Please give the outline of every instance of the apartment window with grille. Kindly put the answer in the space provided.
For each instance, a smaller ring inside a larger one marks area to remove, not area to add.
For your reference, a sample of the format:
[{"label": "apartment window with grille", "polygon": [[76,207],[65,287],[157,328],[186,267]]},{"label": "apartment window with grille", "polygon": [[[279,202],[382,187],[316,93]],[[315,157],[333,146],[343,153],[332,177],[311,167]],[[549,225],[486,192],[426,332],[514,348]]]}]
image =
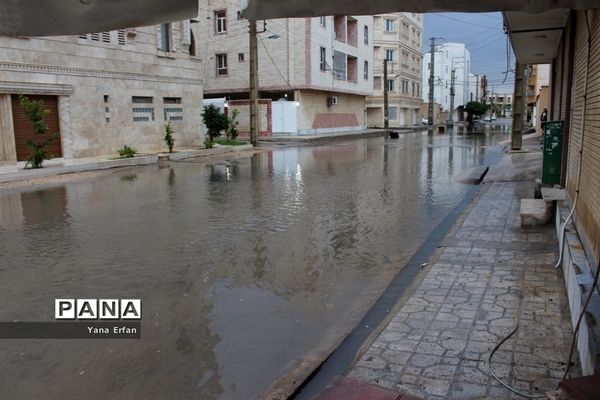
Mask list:
[{"label": "apartment window with grille", "polygon": [[388,61],[393,61],[394,59],[394,52],[395,51],[387,49],[389,50],[386,50],[386,58],[384,58]]},{"label": "apartment window with grille", "polygon": [[224,10],[220,10],[222,11],[216,11],[214,15],[215,15],[215,31],[217,34],[226,33],[227,31],[226,11]]},{"label": "apartment window with grille", "polygon": [[95,41],[100,41],[100,34],[98,33],[91,33],[90,36],[90,40]]},{"label": "apartment window with grille", "polygon": [[119,45],[126,45],[126,33],[124,29],[119,29],[117,32],[117,40]]},{"label": "apartment window with grille", "polygon": [[327,70],[327,61],[326,48],[322,47],[320,47],[320,69],[323,71]]},{"label": "apartment window with grille", "polygon": [[132,106],[133,120],[135,122],[149,122],[155,120],[155,115],[153,103],[153,97],[141,96],[133,96],[132,98],[133,108]]},{"label": "apartment window with grille", "polygon": [[388,32],[394,32],[394,20],[392,19],[386,19],[385,22],[385,30]]},{"label": "apartment window with grille", "polygon": [[394,92],[394,80],[392,79],[388,79],[387,84],[388,91],[392,92],[393,90]]},{"label": "apartment window with grille", "polygon": [[162,23],[164,24],[160,24],[160,45],[159,50],[163,51],[164,52],[170,52],[171,48],[171,28],[169,23]]},{"label": "apartment window with grille", "polygon": [[227,54],[217,54],[216,57],[216,68],[217,76],[226,76],[228,73],[227,58]]},{"label": "apartment window with grille", "polygon": [[368,61],[364,61],[364,79],[367,80],[368,80],[369,76],[369,65]]},{"label": "apartment window with grille", "polygon": [[240,62],[244,62],[245,60],[245,54],[243,53],[238,53],[238,61]]},{"label": "apartment window with grille", "polygon": [[168,122],[175,121],[183,121],[183,107],[181,107],[182,101],[181,97],[164,97],[163,100],[164,108],[163,112],[164,120]]},{"label": "apartment window with grille", "polygon": [[368,26],[364,26],[364,44],[369,44],[369,30]]},{"label": "apartment window with grille", "polygon": [[326,18],[325,16],[321,16],[320,19],[320,26],[322,27],[326,27]]},{"label": "apartment window with grille", "polygon": [[397,107],[388,107],[388,120],[397,120],[398,118],[398,111]]}]

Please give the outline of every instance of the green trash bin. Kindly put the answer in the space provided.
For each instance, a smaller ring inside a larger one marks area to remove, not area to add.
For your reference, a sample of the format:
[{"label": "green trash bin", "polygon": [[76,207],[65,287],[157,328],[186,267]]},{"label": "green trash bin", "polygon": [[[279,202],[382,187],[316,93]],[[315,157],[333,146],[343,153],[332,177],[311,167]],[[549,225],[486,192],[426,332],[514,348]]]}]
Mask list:
[{"label": "green trash bin", "polygon": [[561,180],[561,173],[562,151],[564,127],[564,121],[550,121],[544,123],[543,130],[544,134],[543,139],[543,160],[542,183],[550,185],[560,184]]}]

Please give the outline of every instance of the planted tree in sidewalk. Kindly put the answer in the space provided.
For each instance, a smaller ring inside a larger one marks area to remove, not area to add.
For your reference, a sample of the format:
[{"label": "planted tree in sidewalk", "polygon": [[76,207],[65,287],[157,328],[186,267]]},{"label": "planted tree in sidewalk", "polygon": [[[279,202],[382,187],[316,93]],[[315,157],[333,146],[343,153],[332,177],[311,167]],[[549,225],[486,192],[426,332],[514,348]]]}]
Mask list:
[{"label": "planted tree in sidewalk", "polygon": [[465,111],[468,113],[467,120],[470,125],[473,121],[473,117],[476,116],[480,116],[484,114],[485,114],[488,109],[487,105],[480,102],[474,101],[469,101],[465,106]]},{"label": "planted tree in sidewalk", "polygon": [[48,133],[49,129],[45,121],[46,116],[52,111],[45,108],[42,100],[32,100],[23,95],[19,95],[19,100],[20,104],[24,111],[25,115],[31,122],[33,126],[34,138],[27,141],[27,145],[32,152],[26,163],[25,168],[42,168],[43,160],[51,160],[52,154],[47,151],[47,146],[57,138],[57,134],[44,138],[38,137]]},{"label": "planted tree in sidewalk", "polygon": [[169,154],[173,152],[173,150],[175,140],[173,136],[174,131],[169,121],[165,126],[165,133],[164,140],[168,147]]},{"label": "planted tree in sidewalk", "polygon": [[202,114],[203,121],[206,126],[207,130],[208,137],[205,141],[206,148],[212,148],[214,138],[220,136],[222,132],[227,130],[229,125],[229,120],[225,114],[219,108],[212,104],[204,107]]},{"label": "planted tree in sidewalk", "polygon": [[232,113],[230,118],[228,118],[228,124],[227,135],[228,139],[235,141],[237,138],[239,134],[239,132],[238,128],[239,122],[237,118],[239,114],[239,110],[235,109],[233,109]]}]

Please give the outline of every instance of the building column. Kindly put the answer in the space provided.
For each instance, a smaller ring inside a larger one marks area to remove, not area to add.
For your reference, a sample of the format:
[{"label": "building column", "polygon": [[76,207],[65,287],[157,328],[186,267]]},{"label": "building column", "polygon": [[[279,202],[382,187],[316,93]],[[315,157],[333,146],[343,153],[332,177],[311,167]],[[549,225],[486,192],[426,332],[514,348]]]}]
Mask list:
[{"label": "building column", "polygon": [[16,150],[14,130],[12,111],[11,98],[11,94],[0,94],[0,165],[15,165],[17,161],[16,156]]},{"label": "building column", "polygon": [[71,96],[59,96],[58,101],[59,123],[61,137],[62,151],[63,157],[66,161],[74,158],[73,149],[73,139],[71,119]]},{"label": "building column", "polygon": [[524,118],[526,111],[525,74],[525,65],[518,62],[516,63],[515,86],[513,100],[513,121],[512,125],[511,148],[513,150],[520,150],[522,147],[522,141]]}]

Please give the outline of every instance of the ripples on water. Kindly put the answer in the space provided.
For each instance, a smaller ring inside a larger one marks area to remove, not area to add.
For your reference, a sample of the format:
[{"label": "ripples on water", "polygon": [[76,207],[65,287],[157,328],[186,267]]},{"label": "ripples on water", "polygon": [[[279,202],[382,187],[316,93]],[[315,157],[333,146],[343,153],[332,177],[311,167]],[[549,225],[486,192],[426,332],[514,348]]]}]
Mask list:
[{"label": "ripples on water", "polygon": [[286,147],[248,157],[210,163],[181,163],[137,168],[45,190],[0,192],[0,320],[52,320],[54,298],[141,298],[144,306],[143,337],[140,341],[5,341],[0,351],[0,385],[7,398],[63,398],[224,399],[255,398],[316,349],[328,347],[353,327],[407,258],[466,192],[467,187],[452,180],[460,171],[479,164],[496,154],[488,147],[508,137],[501,133],[472,136],[417,133],[386,143],[381,138],[344,142],[320,146]]}]

